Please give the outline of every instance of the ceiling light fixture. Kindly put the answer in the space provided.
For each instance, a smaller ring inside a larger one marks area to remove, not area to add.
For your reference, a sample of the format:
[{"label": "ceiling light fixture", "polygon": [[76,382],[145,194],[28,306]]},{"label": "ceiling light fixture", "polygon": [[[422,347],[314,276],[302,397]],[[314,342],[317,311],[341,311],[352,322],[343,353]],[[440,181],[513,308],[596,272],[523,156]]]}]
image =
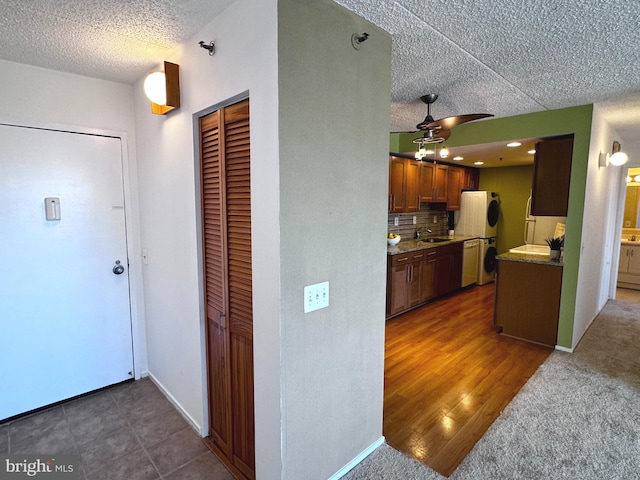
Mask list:
[{"label": "ceiling light fixture", "polygon": [[534,149],[530,150],[526,153],[531,154],[535,154],[536,152],[536,150]]},{"label": "ceiling light fixture", "polygon": [[449,155],[449,151],[446,147],[442,147],[440,151],[440,158],[447,158]]},{"label": "ceiling light fixture", "polygon": [[633,179],[634,182],[639,183],[640,183],[640,175],[636,175]]},{"label": "ceiling light fixture", "polygon": [[630,183],[632,180],[630,176],[627,176],[626,179],[626,183]]},{"label": "ceiling light fixture", "polygon": [[485,163],[481,161],[477,161],[473,163],[475,164],[473,165],[482,165]]},{"label": "ceiling light fixture", "polygon": [[179,74],[179,65],[164,61],[164,71],[160,72],[154,72],[148,75],[144,82],[144,90],[146,95],[152,103],[151,108],[152,113],[157,114],[165,114],[174,109],[180,107]]},{"label": "ceiling light fixture", "polygon": [[454,159],[453,160],[457,161],[461,161],[465,158],[461,156],[456,156],[452,158]]},{"label": "ceiling light fixture", "polygon": [[519,142],[511,142],[507,144],[507,147],[509,147],[513,148],[521,146],[521,143]]}]

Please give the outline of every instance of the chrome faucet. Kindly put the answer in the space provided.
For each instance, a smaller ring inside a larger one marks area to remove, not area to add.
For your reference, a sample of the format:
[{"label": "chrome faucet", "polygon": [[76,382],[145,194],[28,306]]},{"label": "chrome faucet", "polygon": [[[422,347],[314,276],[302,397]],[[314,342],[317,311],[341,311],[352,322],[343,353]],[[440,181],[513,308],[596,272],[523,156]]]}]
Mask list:
[{"label": "chrome faucet", "polygon": [[[415,232],[415,239],[420,239],[422,234],[422,227],[418,228],[417,228]],[[430,234],[431,232],[432,234],[432,230],[428,229],[426,229],[426,232]]]}]

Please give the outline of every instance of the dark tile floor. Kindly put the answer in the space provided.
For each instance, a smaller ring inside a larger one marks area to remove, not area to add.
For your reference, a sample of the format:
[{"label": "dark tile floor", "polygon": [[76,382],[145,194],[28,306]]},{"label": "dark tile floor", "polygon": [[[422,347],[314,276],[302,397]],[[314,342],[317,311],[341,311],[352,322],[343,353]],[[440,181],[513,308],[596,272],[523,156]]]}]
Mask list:
[{"label": "dark tile floor", "polygon": [[0,454],[70,454],[79,455],[81,459],[80,479],[85,480],[153,480],[157,479],[178,480],[232,480],[233,476],[229,472],[205,446],[197,434],[174,407],[148,378],[139,381],[118,385],[94,394],[0,426]]}]

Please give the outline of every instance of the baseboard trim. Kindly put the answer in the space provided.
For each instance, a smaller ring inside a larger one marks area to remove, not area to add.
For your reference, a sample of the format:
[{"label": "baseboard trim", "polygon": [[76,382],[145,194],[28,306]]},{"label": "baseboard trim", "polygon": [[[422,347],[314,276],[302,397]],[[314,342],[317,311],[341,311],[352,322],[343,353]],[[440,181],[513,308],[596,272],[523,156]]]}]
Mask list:
[{"label": "baseboard trim", "polygon": [[198,434],[200,436],[202,436],[202,431],[201,427],[188,413],[175,398],[169,392],[163,385],[152,373],[147,371],[148,376],[151,380],[158,388],[176,408]]},{"label": "baseboard trim", "polygon": [[573,353],[574,349],[573,348],[569,348],[558,345],[557,346],[556,344],[555,349],[560,351],[569,353]]},{"label": "baseboard trim", "polygon": [[342,468],[332,476],[328,480],[337,480],[341,478],[345,475],[361,462],[380,446],[386,442],[384,436],[382,436],[378,439]]}]

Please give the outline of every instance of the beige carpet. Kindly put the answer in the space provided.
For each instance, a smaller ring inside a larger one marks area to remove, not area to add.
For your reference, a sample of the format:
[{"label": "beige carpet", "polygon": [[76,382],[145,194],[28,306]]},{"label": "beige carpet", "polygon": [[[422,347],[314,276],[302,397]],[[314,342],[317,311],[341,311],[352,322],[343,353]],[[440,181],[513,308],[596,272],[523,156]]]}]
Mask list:
[{"label": "beige carpet", "polygon": [[[503,412],[450,477],[454,480],[533,479],[640,479],[640,304],[623,301],[610,301],[592,324],[573,354],[554,351]],[[347,480],[374,479],[402,480],[407,479],[443,479],[441,475],[387,445],[383,445],[343,478]]]}]

